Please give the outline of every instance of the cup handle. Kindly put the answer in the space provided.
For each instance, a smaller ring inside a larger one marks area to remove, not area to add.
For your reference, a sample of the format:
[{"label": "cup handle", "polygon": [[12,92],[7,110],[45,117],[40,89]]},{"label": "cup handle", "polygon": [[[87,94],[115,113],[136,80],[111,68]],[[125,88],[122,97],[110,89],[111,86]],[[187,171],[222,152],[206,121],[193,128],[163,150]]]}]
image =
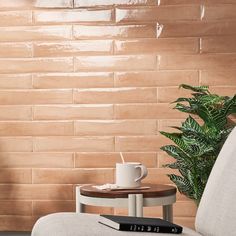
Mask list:
[{"label": "cup handle", "polygon": [[143,179],[147,176],[148,172],[147,168],[143,165],[137,165],[139,166],[135,166],[135,168],[140,168],[141,169],[141,173],[140,178],[139,176],[136,180],[135,178],[135,182],[136,182]]}]

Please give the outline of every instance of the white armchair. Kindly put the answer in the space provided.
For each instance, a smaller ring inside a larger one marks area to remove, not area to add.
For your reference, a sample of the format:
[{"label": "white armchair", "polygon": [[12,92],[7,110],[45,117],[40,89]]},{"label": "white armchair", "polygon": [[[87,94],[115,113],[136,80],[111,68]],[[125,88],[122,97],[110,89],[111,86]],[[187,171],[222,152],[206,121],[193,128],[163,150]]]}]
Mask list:
[{"label": "white armchair", "polygon": [[[236,236],[236,128],[234,128],[225,143],[212,170],[198,209],[195,223],[196,231],[184,227],[182,235],[185,236]],[[119,236],[123,235],[138,236],[150,236],[150,233],[128,232],[117,231],[108,227],[98,223],[98,215],[82,213],[56,213],[45,216],[39,219],[33,227],[32,236],[102,236]],[[174,234],[157,234],[160,236],[165,236],[172,235]]]}]

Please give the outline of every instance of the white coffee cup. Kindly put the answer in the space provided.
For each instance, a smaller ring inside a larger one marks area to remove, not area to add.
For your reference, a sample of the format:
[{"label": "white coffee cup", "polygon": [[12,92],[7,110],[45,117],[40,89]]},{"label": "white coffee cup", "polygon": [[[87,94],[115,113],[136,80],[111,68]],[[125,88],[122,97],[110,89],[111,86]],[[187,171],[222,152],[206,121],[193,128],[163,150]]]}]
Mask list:
[{"label": "white coffee cup", "polygon": [[126,162],[122,163],[116,163],[116,184],[117,186],[127,188],[140,187],[141,183],[141,180],[145,178],[146,177],[148,172],[146,167],[140,163],[136,162]]}]

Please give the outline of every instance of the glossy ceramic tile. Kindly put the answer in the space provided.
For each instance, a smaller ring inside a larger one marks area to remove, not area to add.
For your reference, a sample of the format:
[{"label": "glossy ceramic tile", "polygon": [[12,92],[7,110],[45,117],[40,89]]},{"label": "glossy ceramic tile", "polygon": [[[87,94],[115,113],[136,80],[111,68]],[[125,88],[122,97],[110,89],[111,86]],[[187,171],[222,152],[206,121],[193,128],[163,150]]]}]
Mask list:
[{"label": "glossy ceramic tile", "polygon": [[8,1],[0,0],[0,8],[5,10],[10,9],[23,9],[42,8],[72,8],[73,6],[73,0],[52,0],[54,1],[48,0],[33,0],[35,1],[29,0],[14,0]]},{"label": "glossy ceramic tile", "polygon": [[109,5],[150,5],[155,5],[156,3],[156,1],[154,0],[74,0],[75,7],[91,7]]},{"label": "glossy ceramic tile", "polygon": [[14,169],[9,168],[1,170],[0,177],[0,183],[3,184],[28,184],[32,182],[32,178],[31,171],[30,169]]},{"label": "glossy ceramic tile", "polygon": [[113,105],[55,105],[57,106],[49,105],[43,106],[35,106],[33,112],[34,110],[34,119],[37,120],[89,120],[93,119],[97,120],[104,119],[112,119],[113,117]]},{"label": "glossy ceramic tile", "polygon": [[112,137],[107,137],[103,136],[105,137],[49,137],[35,138],[34,141],[34,151],[39,152],[54,152],[63,151],[67,152],[84,151],[100,152],[109,151],[114,151],[114,138]]},{"label": "glossy ceramic tile", "polygon": [[158,148],[166,144],[160,136],[149,136],[145,135],[147,136],[135,136],[131,137],[123,136],[119,136],[115,138],[115,150],[118,151],[149,151],[154,151]]},{"label": "glossy ceramic tile", "polygon": [[172,86],[178,86],[181,79],[182,83],[189,84],[198,85],[198,71],[194,70],[186,71],[178,70],[176,71],[158,71],[126,72],[119,72],[115,73],[115,87],[152,87],[159,86],[157,87]]},{"label": "glossy ceramic tile", "polygon": [[46,215],[51,213],[64,212],[75,212],[75,201],[68,200],[70,201],[34,201],[32,205],[32,211],[34,215],[38,215],[41,216]]},{"label": "glossy ceramic tile", "polygon": [[201,40],[201,52],[204,53],[231,53],[236,52],[236,47],[235,43],[236,39],[236,36],[222,36],[220,37],[203,37]]},{"label": "glossy ceramic tile", "polygon": [[0,42],[13,42],[26,41],[57,40],[67,40],[71,39],[72,35],[72,26],[66,25],[62,26],[33,26],[27,27],[23,26],[17,27],[1,27],[0,30]]},{"label": "glossy ceramic tile", "polygon": [[111,22],[113,19],[113,13],[112,9],[94,9],[96,10],[90,9],[85,9],[81,10],[73,10],[47,11],[34,11],[33,18],[34,16],[34,22],[37,24],[46,24],[69,23],[90,22]]},{"label": "glossy ceramic tile", "polygon": [[204,84],[212,86],[216,85],[217,87],[218,85],[225,86],[223,85],[230,86],[236,86],[236,82],[235,77],[236,71],[235,69],[229,70],[225,68],[226,69],[220,70],[207,70],[201,71],[200,78],[201,85],[202,84]]},{"label": "glossy ceramic tile", "polygon": [[[75,167],[82,168],[114,168],[116,163],[121,161],[120,158],[120,154],[117,152],[100,153],[82,152],[78,152],[80,153],[76,153],[75,160]],[[147,152],[149,153],[143,152],[128,152],[126,153],[122,153],[124,157],[125,161],[134,162],[139,162],[144,164],[145,166],[150,167],[154,167],[156,166],[156,162],[157,154],[154,152]]]},{"label": "glossy ceramic tile", "polygon": [[160,38],[158,39],[147,39],[125,40],[115,40],[114,48],[115,54],[131,54],[150,53],[148,54],[155,53],[170,53],[174,51],[176,53],[198,53],[199,51],[199,39],[197,38]]},{"label": "glossy ceramic tile", "polygon": [[196,21],[192,22],[177,22],[165,23],[161,34],[160,37],[190,37],[209,36],[216,36],[231,35],[235,35],[236,25],[236,21],[223,21],[211,22]]},{"label": "glossy ceramic tile", "polygon": [[72,90],[0,90],[0,105],[19,105],[40,104],[62,104],[71,103],[72,101]]},{"label": "glossy ceramic tile", "polygon": [[140,55],[136,56],[132,55],[126,56],[127,55],[123,55],[121,56],[92,56],[76,57],[75,60],[75,70],[78,71],[119,71],[146,70],[153,70],[157,68],[157,57],[154,55]]},{"label": "glossy ceramic tile", "polygon": [[73,28],[73,36],[77,39],[95,39],[114,38],[142,38],[145,34],[145,37],[151,38],[155,38],[156,36],[156,24],[138,24],[134,25],[74,25]]},{"label": "glossy ceramic tile", "polygon": [[146,103],[150,102],[151,103],[155,103],[157,100],[157,92],[155,88],[111,88],[109,89],[84,89],[76,90],[74,94],[74,101],[77,103],[91,104],[98,103],[104,104],[115,103]]},{"label": "glossy ceramic tile", "polygon": [[156,124],[156,120],[148,120],[140,121],[136,120],[132,121],[120,120],[119,121],[113,120],[110,120],[106,121],[76,121],[75,124],[75,133],[76,135],[85,136],[92,136],[113,135],[132,135],[155,134],[157,130]]},{"label": "glossy ceramic tile", "polygon": [[33,52],[32,48],[32,44],[30,43],[0,43],[0,57],[3,58],[17,58],[17,57],[21,58],[28,57],[32,57]]},{"label": "glossy ceramic tile", "polygon": [[0,74],[0,88],[3,89],[28,89],[32,88],[32,78],[31,74]]},{"label": "glossy ceramic tile", "polygon": [[113,73],[111,72],[89,72],[85,73],[81,72],[83,73],[55,73],[35,74],[33,77],[33,87],[36,88],[40,88],[44,89],[51,88],[100,88],[113,87],[114,82],[113,79]]},{"label": "glossy ceramic tile", "polygon": [[[34,52],[34,56],[37,57],[57,57],[57,56],[61,57],[70,56],[85,55],[92,54],[90,55],[102,54],[106,55],[107,54],[111,54],[113,49],[112,41],[110,40],[101,40],[97,41],[86,40],[82,41],[73,41],[54,43],[56,42],[50,43],[35,43],[33,44]],[[0,46],[0,51],[1,49],[1,44]]]},{"label": "glossy ceramic tile", "polygon": [[100,184],[105,183],[108,181],[113,181],[114,171],[115,170],[106,168],[107,169],[102,169],[98,170],[94,169],[83,169],[85,170],[77,169],[72,169],[74,170],[66,169],[35,169],[32,174],[33,176],[33,183],[40,184],[46,183],[57,184],[83,184],[88,182],[92,182],[95,184]]},{"label": "glossy ceramic tile", "polygon": [[200,20],[201,13],[199,5],[185,5],[181,6],[170,6],[158,7],[160,6],[152,7],[120,8],[116,8],[116,22],[141,22],[145,21],[156,22],[168,21],[185,20]]},{"label": "glossy ceramic tile", "polygon": [[236,4],[214,4],[210,5],[205,5],[204,8],[204,15],[202,19],[207,21],[216,20],[236,20],[236,13],[235,15],[236,8]]},{"label": "glossy ceramic tile", "polygon": [[31,201],[20,201],[4,200],[0,200],[1,207],[0,212],[1,215],[17,215],[26,216],[31,214],[32,210],[32,205]]},{"label": "glossy ceramic tile", "polygon": [[32,12],[30,11],[1,11],[0,14],[0,26],[16,26],[27,25],[31,25],[32,23]]},{"label": "glossy ceramic tile", "polygon": [[17,152],[5,152],[1,154],[0,159],[0,168],[73,168],[74,164],[74,157],[73,153],[49,153]]},{"label": "glossy ceramic tile", "polygon": [[33,146],[32,139],[28,137],[0,137],[0,141],[1,151],[4,152],[30,152],[33,150]]},{"label": "glossy ceramic tile", "polygon": [[209,54],[205,55],[187,55],[165,56],[161,56],[160,63],[160,68],[163,69],[216,69],[223,69],[226,67],[229,69],[234,69],[236,65],[236,54]]},{"label": "glossy ceramic tile", "polygon": [[115,105],[115,118],[118,119],[154,119],[158,118],[161,119],[176,119],[183,118],[187,117],[186,114],[177,112],[178,111],[171,109],[174,107],[167,103],[159,103],[157,104],[125,104]]},{"label": "glossy ceramic tile", "polygon": [[[170,102],[181,96],[190,96],[178,88],[179,84],[202,85],[209,85],[212,92],[230,96],[234,95],[236,91],[235,69],[236,55],[235,39],[236,33],[235,0],[71,0],[0,0],[0,169],[0,231],[30,231],[38,218],[46,214],[75,210],[75,184],[101,183],[113,183],[115,162],[120,162],[119,152],[122,151],[126,161],[140,162],[148,166],[149,174],[143,183],[172,183],[166,175],[174,172],[161,166],[174,161],[158,149],[165,144],[170,144],[158,131],[173,131],[169,126],[178,125],[189,115],[175,110]],[[188,198],[178,192],[174,212],[174,221],[182,225],[193,227],[196,209]],[[86,212],[103,214],[128,213],[123,209],[105,208],[89,206],[85,208]],[[161,207],[145,208],[145,216],[161,217],[162,211]]]},{"label": "glossy ceramic tile", "polygon": [[68,184],[66,185],[58,185],[42,184],[38,185],[26,184],[13,184],[15,185],[3,184],[5,185],[0,185],[1,197],[1,199],[13,200],[67,200],[72,200],[73,198],[73,186]]},{"label": "glossy ceramic tile", "polygon": [[73,70],[73,58],[66,57],[68,58],[37,58],[17,59],[0,59],[0,73],[17,73],[48,72],[72,72]]},{"label": "glossy ceramic tile", "polygon": [[[0,105],[0,120],[6,121],[7,120],[32,120],[32,110],[31,106],[27,106],[9,105],[11,106],[5,105]],[[17,117],[16,115],[17,113]]]},{"label": "glossy ceramic tile", "polygon": [[53,122],[34,122],[30,121],[26,122],[16,122],[10,121],[12,122],[0,122],[0,136],[44,136],[59,135],[57,136],[64,135],[73,135],[74,131],[74,127],[73,122],[69,121]]}]

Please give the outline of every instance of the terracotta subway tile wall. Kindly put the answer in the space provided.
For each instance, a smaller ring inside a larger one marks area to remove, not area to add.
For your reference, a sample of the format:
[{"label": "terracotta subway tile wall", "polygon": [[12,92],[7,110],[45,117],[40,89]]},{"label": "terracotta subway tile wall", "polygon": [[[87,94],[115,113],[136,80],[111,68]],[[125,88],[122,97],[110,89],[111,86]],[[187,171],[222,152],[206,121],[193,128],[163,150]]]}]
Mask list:
[{"label": "terracotta subway tile wall", "polygon": [[[172,171],[161,167],[164,163],[171,162],[171,158],[160,152],[159,147],[170,142],[159,135],[159,130],[171,130],[170,126],[179,124],[187,116],[171,108],[170,102],[181,96],[189,96],[186,92],[178,89],[178,84],[185,83],[194,85],[209,84],[214,92],[229,96],[236,92],[236,13],[236,0],[73,0],[14,0],[8,1],[0,0],[0,231],[30,231],[37,218],[48,213],[75,210],[75,184],[100,183],[114,182],[114,167],[119,158],[119,152],[123,151],[126,161],[139,161],[147,165],[150,173],[144,182],[159,183],[171,183],[166,175]],[[174,207],[175,222],[192,227],[196,211],[194,203],[178,193],[178,200]],[[124,213],[124,209],[86,207],[87,212]],[[161,216],[161,207],[145,208],[145,216]]]}]

